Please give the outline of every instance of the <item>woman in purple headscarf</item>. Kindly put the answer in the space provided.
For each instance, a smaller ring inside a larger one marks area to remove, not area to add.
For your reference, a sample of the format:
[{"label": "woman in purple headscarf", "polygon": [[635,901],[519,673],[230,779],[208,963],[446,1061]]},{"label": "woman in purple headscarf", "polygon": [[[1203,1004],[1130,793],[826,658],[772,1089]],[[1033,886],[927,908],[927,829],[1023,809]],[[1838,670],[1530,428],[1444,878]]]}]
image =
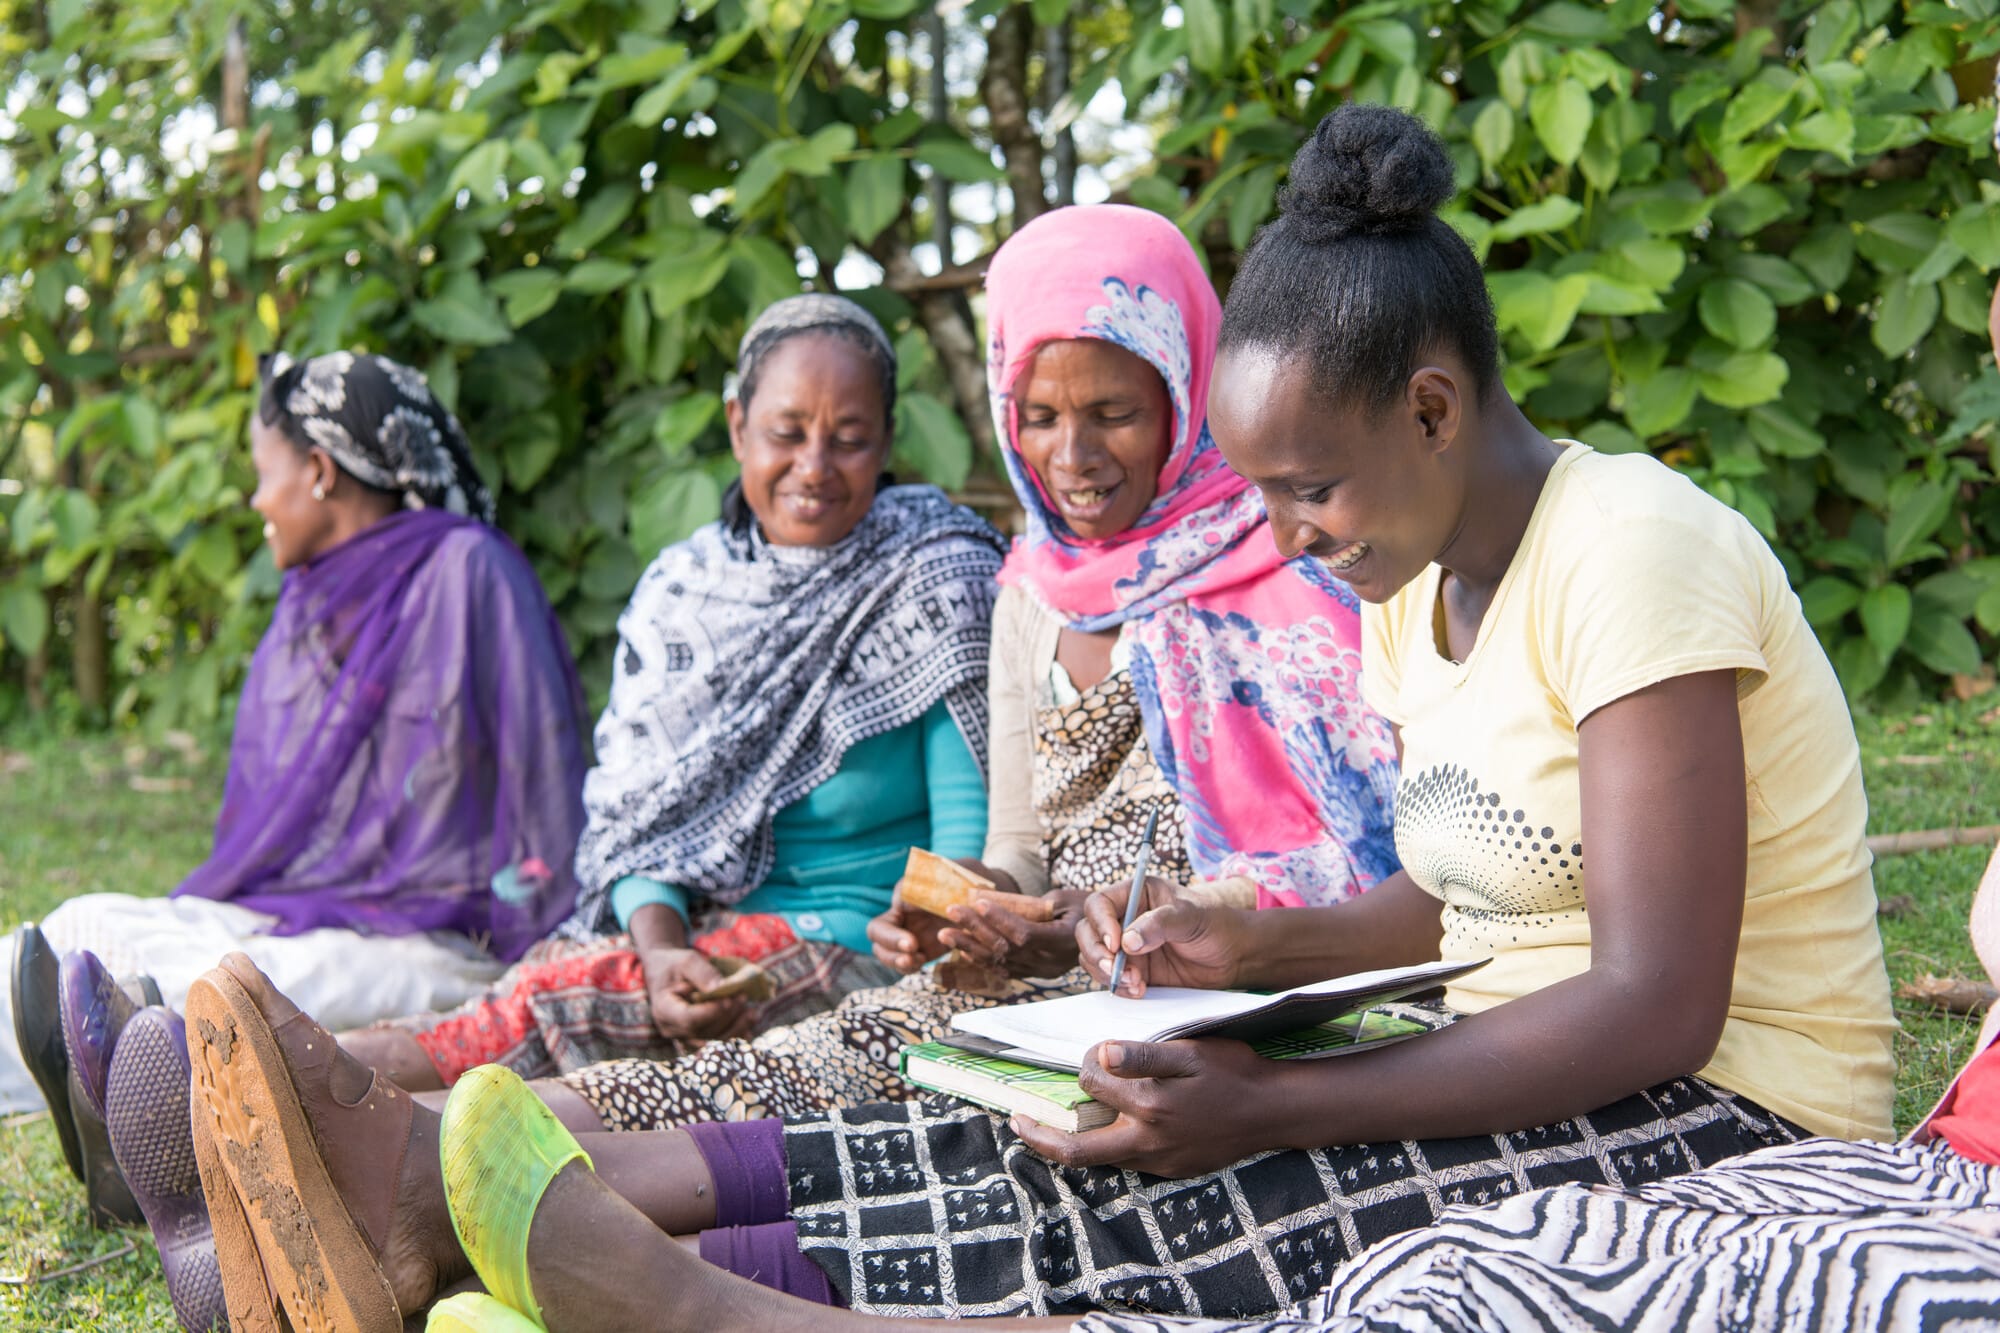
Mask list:
[{"label": "woman in purple headscarf", "polygon": [[[212,959],[240,947],[351,1024],[462,1002],[574,910],[572,863],[583,820],[586,714],[565,640],[529,563],[491,524],[493,501],[474,470],[462,431],[416,371],[384,357],[341,352],[300,361],[269,356],[250,434],[258,485],[252,500],[284,585],[241,694],[213,854],[166,899],[101,893],[67,901],[40,925],[54,951],[91,949],[114,973],[151,973],[172,1006]],[[24,1082],[0,1063],[0,1105],[21,1100]],[[6,989],[11,1003],[32,1006],[21,979]]]}]

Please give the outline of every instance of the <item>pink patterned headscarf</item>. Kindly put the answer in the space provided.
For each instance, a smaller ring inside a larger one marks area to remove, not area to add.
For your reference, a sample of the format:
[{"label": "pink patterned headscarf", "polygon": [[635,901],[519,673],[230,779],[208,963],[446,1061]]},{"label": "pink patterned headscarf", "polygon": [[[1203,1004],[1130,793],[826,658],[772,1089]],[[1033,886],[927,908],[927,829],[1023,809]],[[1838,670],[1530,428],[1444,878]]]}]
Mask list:
[{"label": "pink patterned headscarf", "polygon": [[[1205,412],[1222,311],[1190,244],[1170,221],[1149,211],[1116,204],[1055,209],[1020,229],[997,252],[987,276],[991,402],[1010,479],[1027,513],[1028,530],[1005,562],[1000,581],[1022,587],[1079,632],[1130,626],[1134,682],[1156,760],[1178,793],[1188,821],[1190,860],[1204,877],[1247,876],[1259,884],[1259,905],[1318,905],[1352,898],[1399,868],[1393,841],[1394,754],[1387,726],[1361,701],[1359,606],[1353,593],[1310,558],[1285,562],[1269,537],[1260,494],[1226,465],[1207,429]],[[1163,377],[1176,411],[1174,438],[1151,505],[1130,530],[1107,540],[1080,539],[1063,521],[1019,453],[1014,389],[1044,343],[1081,338],[1102,339],[1140,356]]]}]

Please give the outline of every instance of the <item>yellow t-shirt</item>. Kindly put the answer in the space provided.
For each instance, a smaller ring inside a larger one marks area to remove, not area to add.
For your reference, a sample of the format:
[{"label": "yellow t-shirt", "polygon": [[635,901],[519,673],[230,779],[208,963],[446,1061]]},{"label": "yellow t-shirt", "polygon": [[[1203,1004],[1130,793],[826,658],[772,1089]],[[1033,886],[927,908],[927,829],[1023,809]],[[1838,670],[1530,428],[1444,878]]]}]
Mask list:
[{"label": "yellow t-shirt", "polygon": [[1576,726],[1596,709],[1661,680],[1720,668],[1737,670],[1749,814],[1746,905],[1728,1018],[1712,1063],[1698,1073],[1817,1133],[1888,1140],[1892,1135],[1894,1022],[1876,917],[1858,745],[1839,685],[1777,558],[1744,519],[1648,455],[1608,456],[1571,442],[1560,453],[1465,663],[1453,663],[1441,646],[1438,566],[1364,616],[1364,695],[1403,731],[1404,763],[1396,810],[1397,848],[1414,882],[1443,900],[1443,958],[1493,960],[1449,990],[1451,1005],[1477,1012],[1586,971],[1590,964]]}]

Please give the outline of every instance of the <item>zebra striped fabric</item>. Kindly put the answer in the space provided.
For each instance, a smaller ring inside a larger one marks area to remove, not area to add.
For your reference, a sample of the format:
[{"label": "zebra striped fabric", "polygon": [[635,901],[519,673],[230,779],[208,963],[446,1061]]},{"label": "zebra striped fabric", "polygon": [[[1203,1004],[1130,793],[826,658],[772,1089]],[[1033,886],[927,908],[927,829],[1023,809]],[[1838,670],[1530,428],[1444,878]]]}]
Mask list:
[{"label": "zebra striped fabric", "polygon": [[1730,1330],[1734,1333],[1816,1333],[1821,1330],[2000,1329],[2000,1170],[1958,1155],[1942,1143],[1921,1146],[1810,1139],[1753,1153],[1688,1175],[1628,1189],[1569,1184],[1478,1208],[1450,1209],[1435,1226],[1375,1245],[1342,1269],[1323,1293],[1272,1318],[1235,1322],[1095,1314],[1079,1322],[1076,1333],[1466,1333],[1490,1330]]}]

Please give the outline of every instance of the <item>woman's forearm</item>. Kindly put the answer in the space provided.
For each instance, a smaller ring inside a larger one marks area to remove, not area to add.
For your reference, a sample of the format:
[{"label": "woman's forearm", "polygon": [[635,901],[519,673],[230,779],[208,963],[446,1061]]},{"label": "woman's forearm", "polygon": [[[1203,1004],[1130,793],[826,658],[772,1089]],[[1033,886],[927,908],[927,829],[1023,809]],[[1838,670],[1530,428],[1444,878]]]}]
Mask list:
[{"label": "woman's forearm", "polygon": [[1400,872],[1348,903],[1322,908],[1283,908],[1245,912],[1245,930],[1250,943],[1239,969],[1238,986],[1255,989],[1282,989],[1362,971],[1437,960],[1441,929],[1441,903]]},{"label": "woman's forearm", "polygon": [[649,903],[637,909],[630,918],[629,931],[638,950],[687,947],[688,938],[686,924],[678,912],[665,903]]},{"label": "woman's forearm", "polygon": [[1662,980],[1629,983],[1595,970],[1458,1021],[1433,1034],[1338,1060],[1279,1062],[1270,1071],[1266,1147],[1313,1147],[1510,1132],[1563,1121],[1705,1067],[1720,1036],[1720,1024],[1700,1014]]}]

